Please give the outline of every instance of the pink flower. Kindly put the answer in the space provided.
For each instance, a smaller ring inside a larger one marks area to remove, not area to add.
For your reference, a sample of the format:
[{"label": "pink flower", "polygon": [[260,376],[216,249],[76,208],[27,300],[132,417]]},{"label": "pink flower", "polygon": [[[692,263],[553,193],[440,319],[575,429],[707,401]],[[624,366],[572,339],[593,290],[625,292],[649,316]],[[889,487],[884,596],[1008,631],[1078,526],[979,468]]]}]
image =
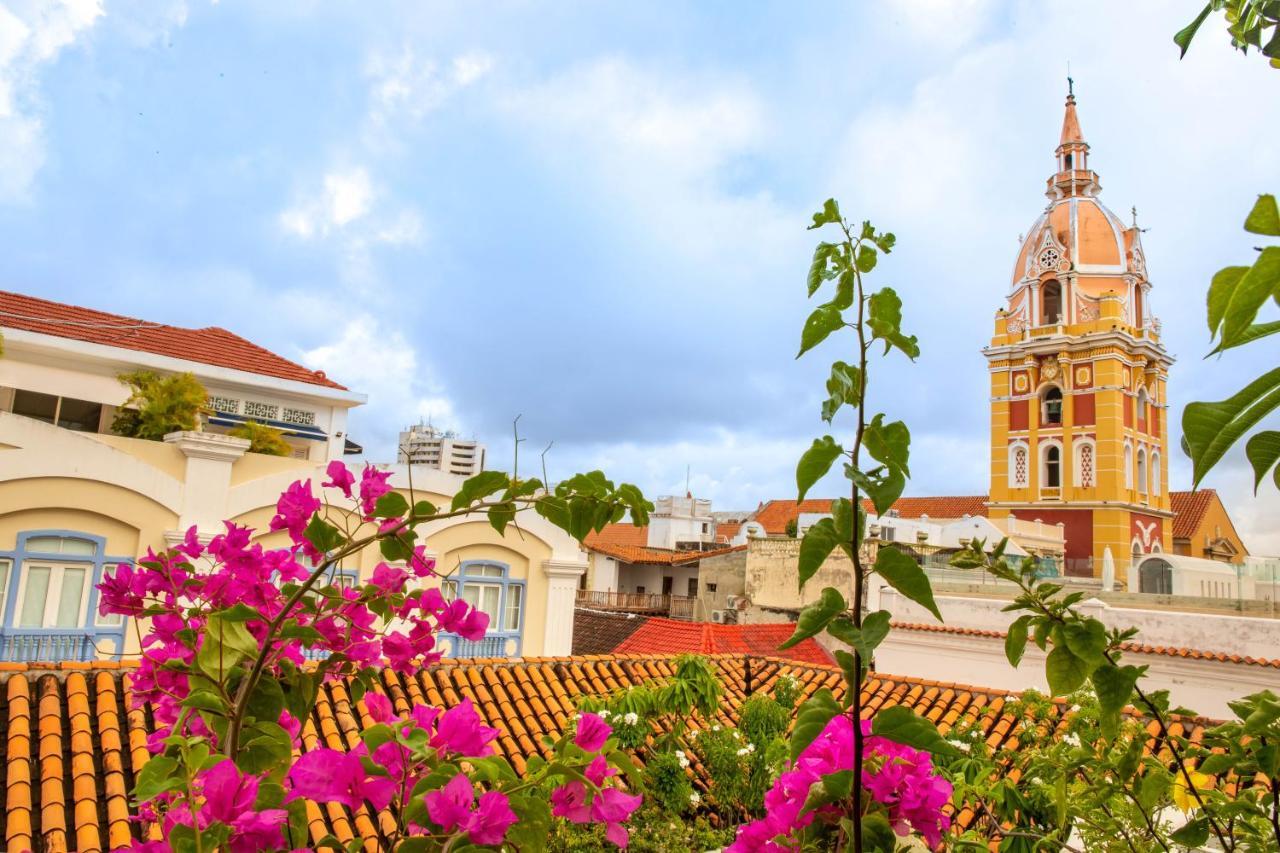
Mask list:
[{"label": "pink flower", "polygon": [[379,563],[375,568],[370,578],[369,583],[376,587],[381,594],[386,595],[396,594],[402,592],[409,576],[408,572],[403,569],[391,567],[385,563]]},{"label": "pink flower", "polygon": [[612,776],[617,775],[617,771],[609,766],[607,761],[603,755],[597,755],[584,771],[584,776],[597,787],[601,786],[606,779]]},{"label": "pink flower", "polygon": [[192,525],[187,530],[183,542],[177,546],[175,550],[194,560],[202,556],[204,548],[199,539],[196,526]]},{"label": "pink flower", "polygon": [[604,823],[606,827],[606,837],[619,848],[626,849],[629,842],[629,834],[623,824],[642,803],[642,797],[638,795],[629,795],[617,788],[605,788],[600,791],[594,799],[591,806],[591,818],[593,822]]},{"label": "pink flower", "polygon": [[466,831],[471,842],[482,845],[500,845],[505,838],[508,830],[516,822],[517,817],[510,807],[506,795],[496,791],[487,792],[481,795],[478,806],[473,810],[475,799],[473,783],[464,774],[458,774],[440,789],[426,793],[424,797],[428,813],[432,821],[440,825],[445,832]]},{"label": "pink flower", "polygon": [[426,548],[422,544],[414,547],[412,556],[410,562],[410,566],[415,576],[420,578],[433,574],[436,566],[436,559],[425,555]]},{"label": "pink flower", "polygon": [[312,495],[310,481],[294,481],[277,501],[277,513],[269,523],[269,530],[287,530],[291,539],[296,545],[305,541],[304,531],[313,514],[322,507],[322,503]]},{"label": "pink flower", "polygon": [[135,591],[140,585],[141,575],[144,570],[140,570],[136,576],[133,567],[125,563],[117,564],[115,573],[111,575],[104,574],[103,580],[97,585],[100,595],[98,609],[100,615],[105,616],[111,614],[138,615],[145,609],[144,598]]},{"label": "pink flower", "polygon": [[367,692],[363,698],[366,710],[375,723],[385,723],[392,719],[394,715],[391,701],[380,693]]},{"label": "pink flower", "polygon": [[327,465],[326,473],[330,479],[322,483],[322,487],[339,489],[348,498],[352,498],[352,488],[355,482],[354,476],[342,460],[333,460]]},{"label": "pink flower", "polygon": [[500,730],[484,726],[470,699],[466,698],[459,704],[449,709],[438,719],[436,736],[430,741],[433,747],[453,752],[466,757],[483,757],[493,753],[492,741],[500,734]]},{"label": "pink flower", "polygon": [[372,518],[378,498],[390,491],[391,487],[387,482],[391,476],[391,471],[381,471],[371,465],[366,465],[362,472],[359,486],[359,490],[362,512],[366,518]]},{"label": "pink flower", "polygon": [[203,773],[201,778],[204,801],[200,811],[201,823],[216,821],[229,826],[231,830],[229,845],[232,853],[249,853],[281,846],[283,842],[282,829],[287,819],[287,811],[280,809],[255,810],[254,806],[259,787],[259,778],[242,774],[233,761],[226,759]]},{"label": "pink flower", "polygon": [[591,713],[584,713],[579,715],[575,737],[575,744],[587,752],[597,752],[602,748],[612,733],[612,729],[606,721],[597,714]]},{"label": "pink flower", "polygon": [[370,776],[364,767],[359,755],[321,747],[304,754],[295,762],[288,775],[293,788],[287,800],[306,797],[319,802],[339,802],[357,810],[367,799],[377,810],[386,807],[390,802],[395,790],[395,781],[385,776]]},{"label": "pink flower", "polygon": [[580,824],[589,822],[591,811],[587,799],[587,791],[581,781],[573,780],[553,790],[551,796],[552,815],[558,817],[563,817],[574,823]]},{"label": "pink flower", "polygon": [[489,622],[489,616],[482,611],[472,608],[462,599],[455,599],[438,615],[439,629],[444,632],[453,633],[467,640],[478,641],[484,638]]}]

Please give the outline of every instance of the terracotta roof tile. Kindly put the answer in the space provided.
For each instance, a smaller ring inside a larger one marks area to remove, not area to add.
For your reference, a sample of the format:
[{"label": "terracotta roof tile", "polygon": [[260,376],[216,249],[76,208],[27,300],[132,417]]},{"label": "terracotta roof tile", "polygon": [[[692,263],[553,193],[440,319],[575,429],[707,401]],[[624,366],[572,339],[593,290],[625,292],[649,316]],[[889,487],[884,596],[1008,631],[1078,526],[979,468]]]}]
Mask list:
[{"label": "terracotta roof tile", "polygon": [[[1248,665],[1255,665],[1280,669],[1280,659],[1258,658],[1229,653],[1131,642],[1121,643],[1120,650],[1131,653],[1164,655],[1189,659]],[[915,623],[895,623],[894,628],[905,630],[988,638],[1003,640],[1006,635],[1003,631],[987,629],[964,628],[946,625]]]},{"label": "terracotta roof tile", "polygon": [[814,639],[808,639],[782,652],[778,647],[794,633],[794,625],[786,623],[732,625],[690,622],[653,617],[613,649],[618,653],[657,654],[671,655],[687,653],[706,654],[746,654],[780,658],[821,665],[832,664],[832,658]]},{"label": "terracotta roof tile", "polygon": [[1217,492],[1212,489],[1201,489],[1193,491],[1173,491],[1169,493],[1171,509],[1175,513],[1172,528],[1172,537],[1182,539],[1189,539],[1194,536],[1204,517],[1217,498]]},{"label": "terracotta roof tile", "polygon": [[574,624],[572,650],[573,655],[609,654],[645,623],[647,617],[639,614],[601,611],[580,607],[574,610]]},{"label": "terracotta roof tile", "polygon": [[[969,495],[961,496],[902,497],[891,507],[905,518],[918,518],[922,515],[927,515],[932,519],[951,519],[966,516],[986,516],[988,495]],[[770,500],[755,512],[753,519],[761,524],[768,535],[784,535],[788,522],[799,519],[800,514],[829,512],[833,502],[832,498],[807,499],[802,502],[787,500]],[[864,507],[869,513],[874,511],[869,501],[864,501]]]},{"label": "terracotta roof tile", "polygon": [[46,335],[159,355],[341,390],[347,389],[317,371],[313,371],[254,344],[222,328],[210,327],[195,329],[166,325],[0,290],[0,328],[27,331]]},{"label": "terracotta roof tile", "polygon": [[722,547],[704,551],[682,550],[673,550],[598,542],[594,544],[588,540],[583,543],[588,550],[601,553],[627,563],[637,564],[686,565],[698,562],[702,559],[744,550],[748,547],[744,545]]},{"label": "terracotta roof tile", "polygon": [[[125,792],[147,760],[145,740],[149,727],[145,712],[129,710],[128,672],[113,667],[92,673],[31,668],[10,669],[0,690],[0,758],[6,766],[4,833],[7,849],[92,850],[120,847],[137,831]],[[452,661],[406,675],[383,671],[378,688],[403,711],[408,702],[430,696],[471,697],[485,723],[501,730],[497,747],[521,773],[530,754],[548,754],[541,735],[557,735],[576,709],[576,696],[601,694],[675,674],[671,656],[622,655],[485,661]],[[1004,692],[966,685],[911,680],[872,672],[863,688],[865,713],[904,703],[938,722],[944,732],[960,718],[979,720],[991,744],[1003,743],[1016,722],[1002,713]],[[708,657],[726,689],[719,719],[732,724],[745,697],[770,687],[784,673],[799,680],[803,698],[826,686],[840,696],[845,690],[841,672],[832,666],[738,654],[716,654]],[[356,743],[358,729],[368,721],[359,702],[352,706],[345,683],[324,684],[314,713],[302,724],[302,750],[325,746],[346,750]],[[377,828],[389,826],[389,814],[373,814],[365,807],[354,813],[335,804],[306,804],[312,845],[330,833],[343,842],[357,837],[367,839],[366,850],[376,850]],[[1200,736],[1202,721],[1190,721],[1191,737]],[[1058,703],[1059,716],[1066,713],[1066,704]]]}]

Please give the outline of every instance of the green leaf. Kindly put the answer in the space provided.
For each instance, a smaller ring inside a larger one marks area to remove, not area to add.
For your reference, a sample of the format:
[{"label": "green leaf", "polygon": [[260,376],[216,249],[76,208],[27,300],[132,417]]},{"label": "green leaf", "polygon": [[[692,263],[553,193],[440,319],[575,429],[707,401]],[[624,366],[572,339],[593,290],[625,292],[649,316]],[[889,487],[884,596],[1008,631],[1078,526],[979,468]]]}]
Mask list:
[{"label": "green leaf", "polygon": [[827,272],[832,251],[836,248],[835,244],[824,242],[820,242],[815,249],[807,280],[808,295],[812,296],[821,286],[822,282],[828,277]]},{"label": "green leaf", "polygon": [[927,576],[915,560],[902,551],[892,547],[882,547],[877,552],[876,561],[873,570],[904,596],[926,608],[941,622],[943,620],[936,604],[930,582]]},{"label": "green leaf", "polygon": [[847,609],[845,600],[838,590],[831,587],[825,587],[818,600],[805,607],[799,615],[793,635],[778,647],[780,651],[790,648],[805,640],[814,636],[826,628],[833,618]]},{"label": "green leaf", "polygon": [[390,491],[381,496],[375,503],[374,512],[375,517],[382,518],[390,518],[403,516],[409,509],[409,503],[403,495],[395,491]]},{"label": "green leaf", "polygon": [[1057,697],[1065,696],[1073,692],[1083,685],[1090,672],[1090,665],[1079,658],[1064,644],[1055,644],[1046,659],[1046,674],[1051,695]]},{"label": "green leaf", "polygon": [[831,374],[826,383],[826,389],[829,396],[822,406],[822,419],[830,423],[839,409],[844,405],[857,406],[861,392],[861,372],[859,368],[838,360],[832,365]]},{"label": "green leaf", "polygon": [[893,289],[885,288],[870,295],[868,300],[869,314],[867,324],[872,333],[873,338],[885,340],[885,354],[895,346],[913,360],[920,355],[917,338],[913,336],[907,337],[901,333],[901,300]]},{"label": "green leaf", "polygon": [[909,707],[901,704],[880,710],[872,719],[872,734],[904,745],[942,755],[959,755],[958,750],[941,737],[933,723],[917,714]]},{"label": "green leaf", "polygon": [[246,773],[259,774],[269,772],[284,766],[291,759],[292,749],[292,741],[287,732],[276,723],[263,720],[257,720],[245,728],[246,737],[234,759],[237,766]]},{"label": "green leaf", "polygon": [[1019,664],[1024,654],[1028,639],[1028,627],[1032,617],[1028,615],[1022,615],[1011,624],[1006,635],[1005,644],[1005,653],[1010,664],[1016,668]]},{"label": "green leaf", "polygon": [[877,414],[867,426],[864,432],[864,443],[868,452],[873,458],[894,470],[898,470],[909,477],[910,473],[908,465],[910,441],[910,434],[906,425],[900,421],[884,423],[884,414]]},{"label": "green leaf", "polygon": [[508,488],[511,481],[506,473],[495,471],[484,471],[464,481],[454,497],[451,506],[451,511],[456,511],[472,504],[498,491]]},{"label": "green leaf", "polygon": [[808,230],[814,229],[830,223],[841,223],[841,216],[837,202],[833,199],[829,198],[824,202],[822,211],[813,214],[813,221]]},{"label": "green leaf", "polygon": [[843,711],[840,704],[836,701],[830,689],[822,687],[801,705],[797,711],[790,743],[790,759],[795,762],[799,755],[822,731],[832,718]]},{"label": "green leaf", "polygon": [[1200,816],[1188,822],[1171,834],[1170,839],[1177,844],[1195,850],[1205,845],[1209,838],[1210,828],[1207,816]]},{"label": "green leaf", "polygon": [[1214,275],[1208,292],[1207,303],[1207,314],[1209,329],[1211,336],[1216,336],[1232,296],[1241,279],[1249,270],[1249,266],[1234,266],[1221,269]]},{"label": "green leaf", "polygon": [[1246,220],[1244,226],[1245,230],[1253,233],[1271,236],[1280,236],[1280,207],[1278,207],[1276,197],[1270,194],[1261,194]]},{"label": "green leaf", "polygon": [[856,484],[864,492],[872,503],[877,515],[883,516],[897,501],[905,490],[906,478],[902,471],[883,466],[870,473],[864,473],[850,465],[845,465],[846,476]]},{"label": "green leaf", "polygon": [[852,647],[858,651],[865,663],[871,660],[875,650],[889,633],[891,616],[888,611],[880,610],[865,616],[860,630],[848,616],[837,616],[826,628],[830,635]]},{"label": "green leaf", "polygon": [[242,659],[256,657],[259,651],[258,643],[243,622],[228,620],[215,612],[209,616],[204,629],[204,640],[196,655],[196,664],[200,671],[219,681]]},{"label": "green leaf", "polygon": [[272,677],[264,676],[258,679],[249,697],[246,709],[250,717],[275,723],[278,721],[285,706],[285,697],[281,684]]},{"label": "green leaf", "polygon": [[304,531],[305,538],[321,553],[327,553],[339,547],[343,541],[343,535],[337,528],[323,520],[318,513],[313,515]]},{"label": "green leaf", "polygon": [[878,258],[877,254],[874,248],[865,244],[859,246],[855,262],[858,269],[861,273],[868,273],[873,270],[876,265]]},{"label": "green leaf", "polygon": [[1127,666],[1116,666],[1106,662],[1094,670],[1090,677],[1097,695],[1100,709],[1099,720],[1103,735],[1110,740],[1115,738],[1118,731],[1121,713],[1129,701],[1138,678],[1144,673],[1145,667]]},{"label": "green leaf", "polygon": [[1184,410],[1182,421],[1185,445],[1193,461],[1193,488],[1198,487],[1201,481],[1238,439],[1248,430],[1280,404],[1280,367],[1261,375],[1232,397],[1220,402],[1190,402]]},{"label": "green leaf", "polygon": [[1160,804],[1166,796],[1171,786],[1172,779],[1169,773],[1161,767],[1153,767],[1148,765],[1147,770],[1140,779],[1137,786],[1136,797],[1143,808],[1149,810]]},{"label": "green leaf", "polygon": [[803,589],[804,585],[818,570],[829,555],[841,542],[831,518],[823,518],[806,530],[800,545],[798,561],[798,570],[799,588]]},{"label": "green leaf", "polygon": [[[1280,332],[1280,320],[1266,323],[1256,323],[1249,326],[1238,335],[1230,345],[1220,342],[1208,355],[1214,355],[1229,349],[1239,347]],[[1274,296],[1280,300],[1280,290]]]},{"label": "green leaf", "polygon": [[843,318],[840,311],[836,305],[827,303],[814,310],[806,321],[802,331],[801,347],[796,357],[798,358],[823,341],[843,325]]},{"label": "green leaf", "polygon": [[1272,431],[1263,431],[1252,436],[1246,444],[1246,456],[1253,468],[1255,476],[1255,495],[1262,480],[1280,458],[1280,432]]},{"label": "green leaf", "polygon": [[828,435],[814,441],[810,448],[804,452],[797,465],[796,478],[798,490],[798,502],[803,500],[809,489],[820,479],[827,474],[835,460],[843,453],[843,449],[832,436]]},{"label": "green leaf", "polygon": [[894,853],[898,849],[897,836],[884,814],[876,813],[870,813],[862,817],[862,836],[864,853]]},{"label": "green leaf", "polygon": [[1236,345],[1241,335],[1253,323],[1259,309],[1266,300],[1280,288],[1280,247],[1272,246],[1264,248],[1255,262],[1241,278],[1233,289],[1223,314],[1221,337],[1221,346],[1225,349]]},{"label": "green leaf", "polygon": [[1197,31],[1213,10],[1215,4],[1211,2],[1206,5],[1192,22],[1174,35],[1173,39],[1180,50],[1180,58],[1184,57]]},{"label": "green leaf", "polygon": [[856,527],[855,525],[855,506],[849,498],[840,498],[832,503],[832,520],[836,536],[840,546],[852,559],[853,551],[862,540],[865,523],[865,512],[860,504],[856,509]]},{"label": "green leaf", "polygon": [[179,765],[176,759],[161,755],[150,758],[137,775],[134,792],[139,803],[146,803],[161,793],[181,787],[182,781],[178,773]]},{"label": "green leaf", "polygon": [[1096,619],[1085,619],[1080,621],[1067,623],[1063,629],[1065,643],[1073,654],[1092,667],[1102,664],[1107,646],[1106,630],[1104,625]]}]

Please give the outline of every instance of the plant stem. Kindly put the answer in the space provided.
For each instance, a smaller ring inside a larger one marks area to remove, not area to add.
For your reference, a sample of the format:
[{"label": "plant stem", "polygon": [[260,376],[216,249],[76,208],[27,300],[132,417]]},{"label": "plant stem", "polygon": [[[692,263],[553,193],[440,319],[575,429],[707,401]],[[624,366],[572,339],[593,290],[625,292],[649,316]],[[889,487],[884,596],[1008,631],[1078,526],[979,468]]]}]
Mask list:
[{"label": "plant stem", "polygon": [[[851,820],[853,831],[852,848],[855,853],[863,853],[862,826],[862,771],[865,747],[861,724],[863,673],[863,663],[860,652],[855,648],[853,652],[856,674],[851,706],[854,754],[853,759],[854,776],[852,789]],[[850,258],[854,279],[854,295],[858,308],[857,321],[855,325],[859,346],[859,380],[856,433],[851,453],[851,465],[857,468],[865,430],[865,413],[867,378],[867,346],[864,324],[865,303],[860,272],[856,265],[856,245],[851,236],[847,224],[841,222],[850,250]],[[862,626],[862,602],[864,590],[864,570],[861,553],[862,544],[857,534],[860,508],[860,497],[857,482],[851,480],[851,556],[854,572],[854,591],[852,607],[852,620],[859,632]]]}]

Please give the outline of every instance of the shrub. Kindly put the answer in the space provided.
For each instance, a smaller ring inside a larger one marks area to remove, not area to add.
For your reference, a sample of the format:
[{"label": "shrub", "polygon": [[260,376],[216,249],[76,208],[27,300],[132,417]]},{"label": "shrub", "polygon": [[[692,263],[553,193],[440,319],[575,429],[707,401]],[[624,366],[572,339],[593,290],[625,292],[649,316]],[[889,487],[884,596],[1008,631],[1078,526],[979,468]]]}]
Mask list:
[{"label": "shrub", "polygon": [[229,435],[239,438],[248,439],[250,443],[249,452],[283,457],[292,455],[292,448],[283,438],[283,432],[270,426],[252,421],[248,421],[230,430]]},{"label": "shrub", "polygon": [[162,376],[152,371],[139,370],[121,374],[117,378],[131,389],[131,394],[117,412],[112,424],[112,431],[121,436],[161,441],[168,433],[198,429],[199,417],[207,402],[207,392],[203,385],[189,372]]}]

